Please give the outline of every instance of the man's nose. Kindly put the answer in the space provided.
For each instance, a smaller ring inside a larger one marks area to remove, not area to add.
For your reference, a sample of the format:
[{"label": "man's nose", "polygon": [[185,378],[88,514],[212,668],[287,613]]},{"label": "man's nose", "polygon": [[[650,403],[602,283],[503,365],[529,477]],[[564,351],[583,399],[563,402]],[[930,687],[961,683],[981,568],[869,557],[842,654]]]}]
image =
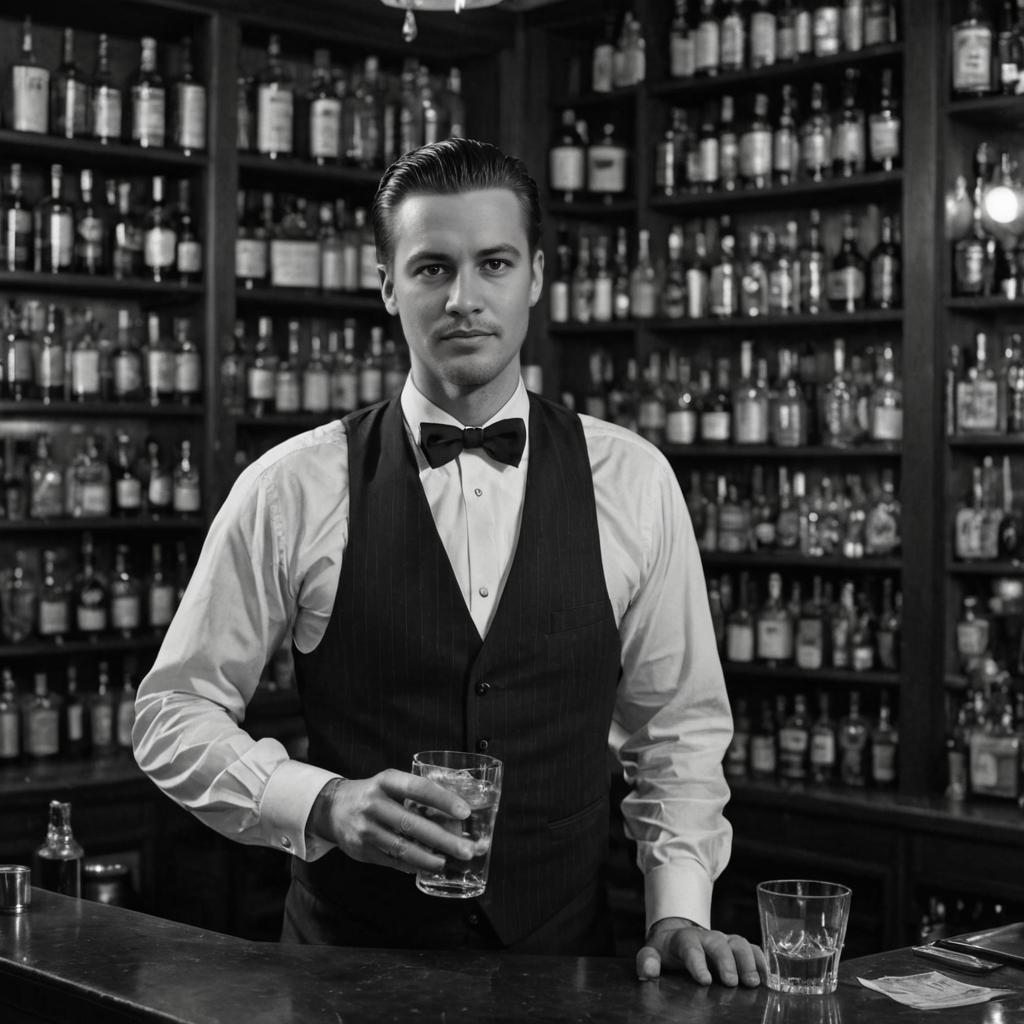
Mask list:
[{"label": "man's nose", "polygon": [[446,312],[451,315],[464,317],[482,311],[482,296],[480,283],[475,274],[467,271],[460,271],[452,276],[448,291],[446,303]]}]

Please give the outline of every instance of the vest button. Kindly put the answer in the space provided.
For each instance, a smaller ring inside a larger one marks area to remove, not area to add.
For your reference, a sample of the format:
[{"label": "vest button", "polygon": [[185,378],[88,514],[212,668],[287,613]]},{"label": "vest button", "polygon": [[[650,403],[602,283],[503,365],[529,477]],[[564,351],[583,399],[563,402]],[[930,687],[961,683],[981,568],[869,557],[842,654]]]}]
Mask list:
[{"label": "vest button", "polygon": [[478,913],[472,912],[467,915],[467,921],[470,926],[475,927],[480,924],[480,919]]},{"label": "vest button", "polygon": [[475,689],[476,693],[481,696],[486,695],[490,688],[490,684],[483,681],[481,681],[476,683]]},{"label": "vest button", "polygon": [[480,739],[477,743],[477,750],[480,752],[486,752],[489,748],[489,742],[486,738],[484,739]]}]

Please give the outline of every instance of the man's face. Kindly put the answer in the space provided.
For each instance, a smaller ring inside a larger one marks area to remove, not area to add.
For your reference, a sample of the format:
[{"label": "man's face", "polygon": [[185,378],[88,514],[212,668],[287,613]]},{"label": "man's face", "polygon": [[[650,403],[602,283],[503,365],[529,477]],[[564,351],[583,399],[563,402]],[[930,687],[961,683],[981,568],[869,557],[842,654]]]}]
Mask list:
[{"label": "man's face", "polygon": [[459,398],[478,391],[506,397],[514,390],[520,372],[518,355],[527,330],[530,309],[538,300],[542,285],[543,255],[539,250],[531,258],[522,209],[513,191],[499,187],[449,195],[408,195],[393,212],[391,265],[382,272],[382,294],[388,313],[399,316],[409,346],[413,382],[427,398],[444,407],[444,399]]}]

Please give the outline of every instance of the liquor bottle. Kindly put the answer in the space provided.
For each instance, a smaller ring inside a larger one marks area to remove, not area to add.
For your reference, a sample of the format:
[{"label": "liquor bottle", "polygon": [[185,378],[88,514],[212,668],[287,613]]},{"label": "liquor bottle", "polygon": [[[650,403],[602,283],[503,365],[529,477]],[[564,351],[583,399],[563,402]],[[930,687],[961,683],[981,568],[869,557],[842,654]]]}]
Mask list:
[{"label": "liquor bottle", "polygon": [[71,828],[71,803],[51,800],[49,804],[49,822],[44,843],[36,849],[33,861],[33,884],[50,891],[77,898],[81,897],[82,868],[84,857],[84,850],[74,837]]},{"label": "liquor bottle", "polygon": [[143,224],[143,263],[146,275],[156,282],[168,281],[175,266],[177,250],[177,234],[172,213],[165,203],[165,179],[163,175],[153,175],[151,186],[151,204],[145,216]]},{"label": "liquor bottle", "polygon": [[869,395],[869,436],[871,441],[895,447],[901,443],[903,436],[903,387],[896,369],[893,346],[885,343],[882,348],[878,363],[875,383]]},{"label": "liquor bottle", "polygon": [[700,125],[695,148],[696,154],[693,172],[687,174],[692,187],[697,191],[712,192],[718,188],[720,165],[720,142],[717,124],[718,116],[718,106],[710,100],[702,106]]},{"label": "liquor bottle", "polygon": [[766,698],[760,702],[760,712],[757,725],[751,735],[750,744],[750,774],[755,778],[774,779],[778,768],[778,754],[776,744],[776,733],[771,704]]},{"label": "liquor bottle", "polygon": [[740,136],[738,162],[740,179],[746,187],[765,188],[771,183],[773,170],[773,156],[774,134],[768,118],[768,96],[764,93],[757,93],[754,99],[752,116]]},{"label": "liquor bottle", "polygon": [[109,756],[116,752],[116,711],[114,697],[110,689],[108,662],[100,661],[98,666],[97,689],[87,704],[87,714],[89,725],[89,744],[92,755],[101,758]]},{"label": "liquor bottle", "polygon": [[[776,24],[776,62],[781,63],[789,63],[798,60],[797,30],[798,13],[794,5],[794,0],[779,0]],[[809,40],[810,32],[808,26],[804,31]],[[807,48],[809,51],[810,45],[808,40]]]},{"label": "liquor bottle", "polygon": [[735,125],[735,103],[731,94],[721,97],[718,128],[718,149],[719,161],[717,177],[718,187],[729,191],[736,190],[740,174],[739,159],[739,138]]},{"label": "liquor bottle", "polygon": [[790,483],[788,469],[784,466],[779,466],[779,473],[777,511],[774,534],[774,547],[783,552],[791,552],[796,550],[799,544],[799,529],[800,517],[793,487]]},{"label": "liquor bottle", "polygon": [[161,331],[159,314],[150,312],[147,316],[147,341],[143,353],[143,363],[145,370],[145,389],[146,397],[150,405],[157,406],[172,401],[175,389],[175,354],[170,344]]},{"label": "liquor bottle", "polygon": [[717,15],[715,0],[701,0],[700,10],[696,30],[694,68],[696,76],[715,76],[720,72],[721,42],[720,22]]},{"label": "liquor bottle", "polygon": [[902,260],[899,246],[894,242],[893,219],[889,216],[883,216],[881,220],[880,240],[877,245],[871,252],[868,259],[868,276],[869,284],[868,305],[873,308],[888,309],[899,308],[902,304]]},{"label": "liquor bottle", "polygon": [[383,362],[383,330],[379,327],[371,327],[369,351],[365,353],[359,365],[358,376],[358,401],[361,406],[372,405],[382,400],[384,383]]},{"label": "liquor bottle", "polygon": [[113,512],[120,516],[135,516],[141,512],[143,505],[143,491],[142,480],[133,467],[130,435],[123,431],[117,431],[113,479]]},{"label": "liquor bottle", "polygon": [[692,444],[697,440],[699,418],[697,397],[691,381],[691,364],[688,358],[678,358],[676,387],[668,398],[665,432],[665,440],[671,444]]},{"label": "liquor bottle", "polygon": [[707,245],[705,232],[699,230],[695,233],[692,257],[686,267],[686,316],[691,319],[701,319],[708,316],[710,274],[707,258]]},{"label": "liquor bottle", "polygon": [[178,198],[175,214],[176,220],[176,235],[174,255],[174,269],[181,284],[197,283],[201,278],[203,266],[203,251],[191,205],[191,182],[187,179],[180,179],[177,184]]},{"label": "liquor bottle", "polygon": [[61,734],[59,738],[60,748],[64,757],[75,758],[82,756],[86,749],[85,718],[85,705],[78,690],[77,667],[73,664],[68,664],[66,669],[64,698],[61,719]]},{"label": "liquor bottle", "polygon": [[645,228],[638,231],[638,246],[635,264],[630,276],[630,307],[634,318],[653,318],[658,312],[658,285],[657,274],[650,256],[650,231]]},{"label": "liquor bottle", "polygon": [[725,755],[723,766],[726,776],[730,778],[745,778],[749,772],[750,744],[752,725],[748,709],[748,701],[740,696],[736,701],[733,717],[734,722],[733,735]]},{"label": "liquor bottle", "polygon": [[671,112],[669,127],[655,149],[654,183],[657,194],[664,196],[674,196],[684,192],[686,186],[689,137],[688,115],[682,108],[674,107]]},{"label": "liquor bottle", "polygon": [[836,338],[833,343],[833,375],[824,388],[822,403],[821,442],[832,447],[849,447],[859,439],[860,430],[857,419],[857,409],[858,399],[854,384],[846,368],[846,352],[844,339]]},{"label": "liquor bottle", "polygon": [[137,277],[142,274],[145,239],[142,225],[132,206],[131,182],[123,181],[116,184],[116,213],[114,225],[111,232],[112,246],[111,262],[114,277],[120,279]]},{"label": "liquor bottle", "polygon": [[[751,548],[752,513],[749,501],[740,499],[738,485],[728,482],[721,474],[717,479],[717,550],[729,554],[745,552]],[[755,604],[751,599],[750,606],[752,617]]]},{"label": "liquor bottle", "polygon": [[775,183],[779,185],[789,185],[797,179],[801,162],[801,136],[796,117],[797,104],[794,87],[787,82],[782,87],[779,115],[772,136],[772,147],[771,162]]},{"label": "liquor bottle", "polygon": [[74,268],[75,212],[73,206],[64,200],[63,167],[59,164],[53,164],[50,170],[50,195],[36,207],[34,214],[34,240],[35,270],[47,273],[69,272]]},{"label": "liquor bottle", "polygon": [[847,212],[844,216],[841,246],[834,259],[826,280],[827,294],[830,307],[835,310],[850,313],[858,311],[864,307],[866,298],[866,261],[857,248],[857,230],[852,213]]},{"label": "liquor bottle", "polygon": [[301,372],[299,364],[300,341],[299,334],[300,326],[298,321],[289,321],[286,355],[276,368],[274,387],[274,405],[276,413],[287,414],[295,414],[301,410]]},{"label": "liquor bottle", "polygon": [[703,442],[713,444],[728,444],[732,439],[731,374],[729,358],[721,357],[715,360],[716,376],[715,388],[707,389],[701,402],[699,420],[701,438]]},{"label": "liquor bottle", "polygon": [[864,48],[865,13],[864,6],[864,0],[844,0],[841,15],[841,33],[842,47],[845,52],[853,53],[858,52]]},{"label": "liquor bottle", "polygon": [[748,234],[747,254],[742,266],[739,283],[739,299],[738,314],[744,316],[762,316],[768,313],[768,270],[761,252],[762,237],[759,231],[753,230]]},{"label": "liquor bottle", "polygon": [[891,68],[883,68],[878,106],[869,116],[868,123],[869,154],[872,168],[887,172],[902,165],[901,129],[902,123],[898,103],[893,87],[893,73]]},{"label": "liquor bottle", "polygon": [[[385,101],[386,88],[381,79],[378,57],[369,54],[364,60],[362,80],[351,97],[352,102],[343,106],[343,136],[343,145],[346,162],[367,169],[383,165],[386,161],[385,152],[392,144],[395,132],[386,126],[385,119],[389,111]],[[459,125],[465,123],[464,114],[454,109],[461,104],[461,80],[457,81],[457,69],[453,68],[449,78],[449,102],[453,108],[450,114],[453,135],[458,133]]]},{"label": "liquor bottle", "polygon": [[1021,36],[1017,7],[1013,0],[1003,0],[998,34],[996,40],[996,60],[998,68],[999,91],[1005,95],[1016,95],[1021,70],[1024,65],[1024,53],[1022,47],[1024,40]]},{"label": "liquor bottle", "polygon": [[359,367],[356,352],[356,324],[354,319],[348,318],[343,322],[342,339],[342,350],[334,360],[331,370],[331,410],[348,414],[358,408]]},{"label": "liquor bottle", "polygon": [[592,195],[606,203],[611,203],[615,198],[624,194],[627,187],[627,175],[628,149],[614,139],[614,127],[610,122],[603,125],[601,137],[586,149],[586,188]]},{"label": "liquor bottle", "polygon": [[884,690],[880,696],[878,721],[871,733],[871,747],[870,768],[871,782],[876,786],[882,788],[895,786],[897,771],[897,759],[899,739],[898,731],[893,723],[888,696]]},{"label": "liquor bottle", "polygon": [[257,324],[257,337],[251,358],[246,371],[246,404],[249,415],[261,416],[274,412],[275,378],[277,364],[272,335],[272,320],[268,317],[259,317]]},{"label": "liquor bottle", "polygon": [[93,78],[91,103],[92,109],[92,133],[94,138],[101,143],[120,142],[123,132],[123,97],[121,89],[116,84],[110,67],[109,52],[109,41],[106,33],[100,33],[97,38],[96,67]]},{"label": "liquor bottle", "polygon": [[135,635],[141,624],[142,618],[142,607],[141,592],[138,579],[130,570],[129,551],[127,544],[117,544],[115,551],[115,564],[110,583],[110,624],[122,637],[129,638]]},{"label": "liquor bottle", "polygon": [[870,612],[861,601],[861,606],[857,611],[854,618],[854,626],[850,633],[849,641],[850,653],[850,667],[855,671],[870,671],[874,669],[875,665],[874,627]]},{"label": "liquor bottle", "polygon": [[25,563],[26,559],[24,550],[19,549],[15,551],[13,567],[0,578],[0,634],[4,639],[13,644],[21,643],[30,636],[37,622],[38,593],[27,573]]},{"label": "liquor bottle", "polygon": [[691,26],[687,9],[687,0],[674,0],[674,13],[669,32],[669,75],[674,78],[692,78],[696,71],[696,32]]},{"label": "liquor bottle", "polygon": [[965,236],[957,240],[954,246],[954,294],[962,296],[988,296],[994,293],[996,281],[996,269],[998,250],[996,239],[985,231],[982,220],[982,196],[983,178],[979,176],[975,186],[970,230]]},{"label": "liquor bottle", "polygon": [[755,627],[754,618],[751,612],[752,599],[749,575],[746,571],[740,573],[739,593],[740,597],[736,607],[728,617],[726,627],[726,649],[725,656],[728,661],[739,663],[751,663],[755,658]]},{"label": "liquor bottle", "polygon": [[897,37],[895,11],[890,0],[867,0],[864,17],[864,43],[865,47],[884,45],[896,42]]},{"label": "liquor bottle", "polygon": [[804,176],[813,182],[820,182],[825,179],[832,165],[832,131],[831,124],[826,112],[824,85],[816,81],[812,86],[808,117],[800,125],[800,161]]},{"label": "liquor bottle", "polygon": [[101,455],[97,436],[88,433],[83,439],[78,452],[73,459],[69,468],[66,502],[67,514],[76,517],[109,517],[111,513],[111,475],[109,467]]},{"label": "liquor bottle", "polygon": [[968,739],[970,788],[973,794],[1019,800],[1021,788],[1020,766],[1021,762],[1021,739],[1013,726],[1013,708],[1008,698],[1001,708],[996,707],[991,720],[984,729],[975,728]]},{"label": "liquor bottle", "polygon": [[817,784],[827,784],[834,780],[837,761],[836,738],[836,724],[830,716],[830,699],[827,691],[821,691],[818,696],[818,715],[811,725],[808,758],[810,780]]},{"label": "liquor bottle", "polygon": [[826,293],[826,256],[821,241],[820,214],[817,209],[811,209],[805,244],[801,247],[799,255],[800,307],[802,312],[813,314],[821,313],[825,309]]},{"label": "liquor bottle", "polygon": [[816,2],[813,8],[813,52],[816,57],[832,56],[838,54],[842,48],[841,7],[838,3]]},{"label": "liquor bottle", "polygon": [[562,114],[560,129],[549,151],[548,169],[550,190],[566,203],[573,202],[586,186],[586,173],[587,151],[585,141],[579,130],[574,110],[566,109]]},{"label": "liquor bottle", "polygon": [[731,431],[732,441],[737,444],[767,444],[769,439],[769,394],[767,382],[759,373],[755,373],[753,354],[753,341],[742,341],[740,347],[740,377],[732,393],[732,422]]},{"label": "liquor bottle", "polygon": [[236,281],[241,287],[249,289],[265,283],[268,275],[269,249],[269,227],[273,222],[273,206],[274,198],[272,193],[264,194],[261,204],[249,203],[247,193],[240,189],[237,194],[238,228],[235,241],[235,269]]},{"label": "liquor bottle", "polygon": [[816,670],[824,667],[826,661],[827,641],[828,632],[821,576],[814,575],[812,586],[812,596],[802,607],[796,624],[794,646],[794,660],[797,667],[803,669]]},{"label": "liquor bottle", "polygon": [[774,572],[769,575],[768,584],[768,596],[757,617],[756,628],[756,657],[772,665],[791,662],[794,654],[794,625],[788,608],[782,599],[782,579],[780,573]]},{"label": "liquor bottle", "polygon": [[74,250],[74,267],[80,272],[92,274],[104,274],[110,271],[109,252],[109,238],[110,228],[108,212],[110,208],[94,202],[93,172],[87,168],[80,171],[79,182],[80,201],[76,216]]},{"label": "liquor bottle", "polygon": [[126,667],[123,674],[122,686],[117,697],[115,716],[116,722],[115,730],[117,746],[121,751],[132,751],[132,733],[135,717],[135,689],[130,668]]},{"label": "liquor bottle", "polygon": [[708,311],[711,316],[725,318],[737,315],[739,308],[739,275],[736,264],[736,240],[729,215],[722,215],[719,224],[719,255],[709,272]]},{"label": "liquor bottle", "polygon": [[202,360],[200,351],[191,336],[191,323],[187,317],[175,317],[173,323],[175,340],[173,354],[174,369],[173,374],[174,383],[173,387],[175,401],[184,406],[198,404],[202,399],[201,369]]},{"label": "liquor bottle", "polygon": [[17,131],[46,134],[49,130],[49,106],[50,72],[38,63],[34,50],[31,17],[26,16],[22,25],[20,54],[10,65],[7,77],[4,113],[7,127]]},{"label": "liquor bottle", "polygon": [[674,225],[669,232],[667,243],[667,257],[664,269],[660,303],[660,314],[670,319],[682,319],[686,314],[686,269],[683,262],[684,235],[682,225]]},{"label": "liquor bottle", "polygon": [[602,234],[598,236],[594,243],[594,272],[592,284],[592,305],[591,314],[594,322],[607,323],[612,321],[614,313],[614,281],[609,269],[608,246],[608,237]]},{"label": "liquor bottle", "polygon": [[187,516],[201,512],[201,493],[199,469],[192,458],[190,441],[186,439],[180,443],[178,460],[173,472],[172,495],[172,508],[177,515]]},{"label": "liquor bottle", "polygon": [[116,343],[112,358],[113,381],[112,396],[116,402],[131,402],[140,400],[142,396],[142,357],[136,343],[131,309],[122,307],[117,310]]},{"label": "liquor bottle", "polygon": [[267,51],[267,61],[257,78],[257,152],[272,159],[292,156],[294,152],[294,85],[285,65],[281,59],[280,37],[275,32],[269,36]]},{"label": "liquor bottle", "polygon": [[662,381],[661,356],[659,352],[652,352],[649,357],[648,365],[643,372],[637,407],[637,425],[639,434],[653,444],[660,446],[664,441],[667,412],[666,396]]},{"label": "liquor bottle", "polygon": [[341,157],[341,101],[337,95],[332,78],[330,51],[325,48],[314,49],[312,77],[306,98],[308,113],[309,158],[320,166],[339,163]]},{"label": "liquor bottle", "polygon": [[230,416],[241,416],[245,409],[245,393],[246,359],[244,351],[244,321],[236,320],[233,333],[226,336],[223,353],[220,363],[219,386],[220,399],[226,413]]},{"label": "liquor bottle", "polygon": [[[71,400],[82,403],[99,401],[104,397],[101,373],[101,353],[91,328],[88,323],[82,330],[70,353],[69,380]],[[52,325],[54,334],[60,331],[59,322],[54,311],[54,319],[48,323],[48,334]]]},{"label": "liquor bottle", "polygon": [[58,579],[56,565],[56,553],[52,550],[45,550],[43,554],[42,579],[39,589],[36,631],[40,637],[58,644],[63,642],[70,632],[70,604],[67,588],[62,581]]},{"label": "liquor bottle", "polygon": [[33,695],[25,704],[22,710],[22,733],[24,740],[24,750],[27,757],[32,760],[42,760],[56,757],[60,751],[59,743],[60,735],[60,702],[58,697],[50,691],[46,672],[36,672],[34,676]]},{"label": "liquor bottle", "polygon": [[[752,470],[750,491],[751,547],[756,550],[773,550],[776,546],[777,507],[774,500],[768,493],[765,486],[764,466],[759,463],[754,465]],[[794,587],[799,591],[799,583],[794,581]]]},{"label": "liquor bottle", "polygon": [[165,631],[173,617],[176,602],[174,585],[165,572],[163,564],[162,544],[156,542],[152,547],[150,572],[146,592],[146,620],[151,629],[159,633]]},{"label": "liquor bottle", "polygon": [[61,470],[51,453],[51,439],[49,433],[42,432],[37,436],[35,457],[31,462],[29,468],[29,516],[36,519],[57,518],[64,514],[64,482]]},{"label": "liquor bottle", "polygon": [[206,150],[206,129],[207,91],[205,86],[196,76],[194,72],[192,39],[186,36],[181,42],[181,68],[177,77],[173,80],[171,93],[173,113],[171,139],[173,146],[188,155]]},{"label": "liquor bottle", "polygon": [[777,28],[777,17],[774,4],[769,0],[755,0],[754,8],[750,13],[749,36],[750,66],[755,70],[775,65],[777,50],[776,42]]},{"label": "liquor bottle", "polygon": [[579,323],[589,323],[593,317],[594,282],[591,272],[591,244],[589,236],[582,234],[579,238],[575,266],[569,284],[570,315],[572,320]]},{"label": "liquor bottle", "polygon": [[22,192],[22,167],[20,163],[12,163],[0,201],[0,266],[3,270],[12,271],[30,270],[34,266],[33,253],[33,216]]},{"label": "liquor bottle", "polygon": [[50,126],[53,133],[64,138],[85,138],[91,135],[92,100],[90,84],[74,59],[74,29],[67,27],[63,31],[62,61],[50,81],[50,97],[51,101]]},{"label": "liquor bottle", "polygon": [[860,74],[856,68],[849,67],[844,70],[841,105],[833,127],[832,140],[832,165],[834,176],[849,177],[863,173],[866,161],[865,117],[863,108],[858,101]]},{"label": "liquor bottle", "polygon": [[88,531],[82,534],[81,551],[81,569],[75,584],[74,596],[75,606],[75,622],[78,633],[84,637],[93,640],[108,629],[108,596],[106,583],[95,567],[92,536]]},{"label": "liquor bottle", "polygon": [[869,556],[882,557],[889,557],[897,554],[901,546],[901,505],[896,495],[895,486],[892,469],[888,467],[882,470],[879,494],[867,511],[865,523],[864,544],[864,553]]},{"label": "liquor bottle", "polygon": [[1003,433],[1005,428],[1005,396],[995,371],[990,364],[988,354],[988,339],[985,332],[975,332],[975,356],[974,363],[956,385],[956,414],[957,432],[961,435]]},{"label": "liquor bottle", "polygon": [[867,779],[867,767],[865,760],[869,735],[868,724],[860,712],[860,698],[858,690],[851,690],[849,697],[849,712],[840,719],[837,733],[837,743],[839,751],[839,779],[845,786],[865,787]]},{"label": "liquor bottle", "polygon": [[40,339],[36,355],[37,367],[36,392],[41,400],[46,404],[64,399],[67,393],[67,354],[64,349],[61,314],[57,307],[52,303],[47,306],[46,325]]},{"label": "liquor bottle", "polygon": [[365,209],[361,207],[357,207],[353,214],[355,227],[359,234],[360,253],[359,258],[359,287],[364,290],[379,293],[380,287],[380,280],[374,231]]},{"label": "liquor bottle", "polygon": [[301,372],[301,407],[303,412],[317,414],[326,413],[330,407],[330,372],[322,357],[322,339],[319,331],[314,329],[310,341],[310,356]]},{"label": "liquor bottle", "polygon": [[876,632],[876,643],[879,666],[883,671],[898,671],[901,662],[900,651],[902,628],[902,592],[893,593],[893,580],[887,577],[883,582],[881,606]]},{"label": "liquor bottle", "polygon": [[796,360],[792,349],[782,348],[779,352],[779,369],[778,386],[772,394],[769,406],[769,439],[772,444],[782,447],[799,447],[807,444],[808,425],[807,399],[796,373]]},{"label": "liquor bottle", "polygon": [[131,141],[144,148],[161,148],[166,144],[166,93],[162,79],[157,69],[157,46],[155,38],[142,37],[140,63],[130,83]]},{"label": "liquor bottle", "polygon": [[804,781],[808,774],[808,757],[810,745],[810,722],[807,715],[806,698],[804,694],[798,693],[794,696],[792,713],[786,717],[778,733],[778,770],[780,778],[789,781]]},{"label": "liquor bottle", "polygon": [[338,230],[335,221],[335,208],[330,202],[323,202],[318,206],[318,238],[320,257],[320,286],[326,292],[338,292],[346,290],[346,250],[341,234]]},{"label": "liquor bottle", "polygon": [[953,25],[951,30],[952,88],[955,96],[975,96],[991,94],[996,91],[996,85],[993,62],[993,27],[980,0],[968,0],[965,18]]},{"label": "liquor bottle", "polygon": [[20,703],[17,688],[11,670],[5,667],[0,674],[1,679],[0,686],[0,764],[13,764],[21,759]]}]

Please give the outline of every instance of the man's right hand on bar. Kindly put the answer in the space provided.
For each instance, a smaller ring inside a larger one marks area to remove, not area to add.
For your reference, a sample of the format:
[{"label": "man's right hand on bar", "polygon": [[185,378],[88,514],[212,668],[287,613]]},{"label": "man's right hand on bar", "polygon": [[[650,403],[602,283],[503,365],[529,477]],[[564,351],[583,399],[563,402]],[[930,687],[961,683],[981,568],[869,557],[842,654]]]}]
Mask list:
[{"label": "man's right hand on bar", "polygon": [[436,811],[439,817],[462,820],[469,816],[471,810],[464,800],[431,780],[394,769],[388,769],[368,779],[332,779],[320,791],[310,812],[307,831],[335,844],[349,856],[358,861],[394,868],[409,873],[420,871],[436,872],[442,870],[447,856],[468,861],[473,855],[473,845],[422,813]]}]

